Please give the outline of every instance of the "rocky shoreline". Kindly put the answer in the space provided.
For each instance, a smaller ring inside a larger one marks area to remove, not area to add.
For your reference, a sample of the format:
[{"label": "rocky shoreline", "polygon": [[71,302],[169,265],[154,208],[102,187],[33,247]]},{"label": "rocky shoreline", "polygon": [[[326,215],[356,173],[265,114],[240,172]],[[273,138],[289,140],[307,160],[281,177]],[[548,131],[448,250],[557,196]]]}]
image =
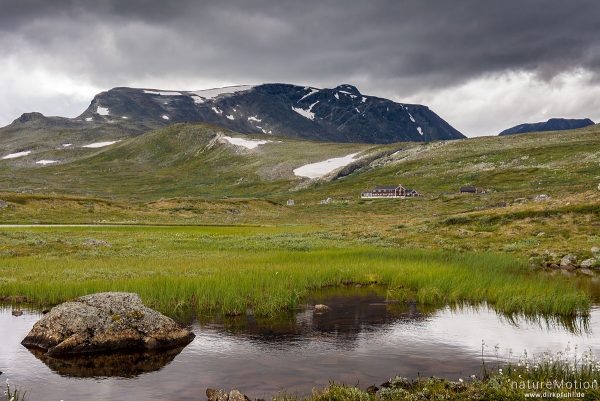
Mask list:
[{"label": "rocky shoreline", "polygon": [[541,254],[533,254],[529,260],[529,265],[533,268],[543,268],[553,270],[559,270],[567,272],[576,272],[588,275],[593,275],[600,272],[600,247],[592,247],[590,250],[590,254],[584,255],[578,255],[573,253],[561,254],[547,250]]}]

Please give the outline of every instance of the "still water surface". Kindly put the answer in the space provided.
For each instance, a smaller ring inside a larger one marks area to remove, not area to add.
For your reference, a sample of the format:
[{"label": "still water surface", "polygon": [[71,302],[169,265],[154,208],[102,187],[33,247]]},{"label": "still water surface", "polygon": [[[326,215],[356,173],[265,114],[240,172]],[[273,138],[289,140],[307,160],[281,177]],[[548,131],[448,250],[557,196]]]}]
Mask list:
[{"label": "still water surface", "polygon": [[[19,317],[12,316],[10,308],[0,310],[0,380],[8,379],[30,393],[29,400],[203,400],[206,387],[237,388],[252,397],[268,397],[281,390],[303,395],[308,394],[314,386],[323,387],[332,380],[362,387],[380,383],[397,374],[409,377],[436,375],[453,378],[466,377],[480,372],[482,340],[486,344],[484,351],[489,363],[494,363],[497,344],[501,357],[521,354],[526,348],[530,354],[564,349],[568,344],[600,354],[600,309],[594,308],[589,319],[563,323],[526,319],[509,319],[484,306],[479,307],[424,309],[414,305],[387,303],[379,290],[364,288],[359,290],[322,292],[310,300],[308,308],[267,320],[247,316],[225,319],[201,317],[188,323],[196,335],[195,340],[182,350],[159,355],[124,356],[116,359],[98,357],[85,360],[47,360],[21,346],[20,342],[41,315],[32,310]],[[314,315],[311,304],[324,303],[332,307],[328,314]]]}]

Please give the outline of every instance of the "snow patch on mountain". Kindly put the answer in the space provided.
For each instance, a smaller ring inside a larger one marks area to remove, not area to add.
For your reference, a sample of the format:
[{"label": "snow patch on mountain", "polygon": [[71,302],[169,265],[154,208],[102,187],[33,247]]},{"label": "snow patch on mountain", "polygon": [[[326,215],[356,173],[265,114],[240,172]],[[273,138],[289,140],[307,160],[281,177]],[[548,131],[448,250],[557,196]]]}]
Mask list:
[{"label": "snow patch on mountain", "polygon": [[170,117],[167,115],[162,115],[161,118],[165,120],[170,120]]},{"label": "snow patch on mountain", "polygon": [[352,98],[356,98],[357,96],[347,91],[340,90],[339,93],[342,93],[351,97]]},{"label": "snow patch on mountain", "polygon": [[237,92],[246,91],[255,87],[252,85],[242,85],[238,86],[232,86],[220,88],[215,88],[211,89],[201,90],[189,92],[200,97],[204,99],[213,99],[221,95],[232,94]]},{"label": "snow patch on mountain", "polygon": [[216,113],[220,115],[222,114],[222,110],[218,109],[218,108],[213,106],[211,109]]},{"label": "snow patch on mountain", "polygon": [[419,126],[418,125],[417,130],[422,137],[424,134],[421,127]]},{"label": "snow patch on mountain", "polygon": [[98,106],[97,109],[96,113],[100,115],[105,116],[109,115],[109,109],[104,107]]},{"label": "snow patch on mountain", "polygon": [[21,157],[29,155],[31,152],[31,150],[27,150],[29,151],[23,151],[9,154],[1,158],[4,160],[7,159],[12,159]]},{"label": "snow patch on mountain", "polygon": [[118,140],[114,141],[111,141],[97,142],[81,146],[84,148],[99,148],[111,145],[120,141]]},{"label": "snow patch on mountain", "polygon": [[230,120],[234,120],[236,118],[232,115],[226,115],[226,118]]},{"label": "snow patch on mountain", "polygon": [[321,90],[314,88],[310,88],[306,87],[305,90],[309,90],[310,92],[302,97],[297,101],[300,102],[306,98],[314,94],[319,92]]},{"label": "snow patch on mountain", "polygon": [[206,101],[201,97],[196,95],[192,95],[191,97],[194,102],[194,103],[198,104],[202,104]]},{"label": "snow patch on mountain", "polygon": [[248,120],[249,121],[260,122],[263,120],[261,119],[260,119],[256,116],[251,116],[247,118]]},{"label": "snow patch on mountain", "polygon": [[314,102],[316,103],[311,104],[307,110],[300,108],[298,108],[292,107],[292,110],[306,118],[311,119],[309,120],[314,120],[315,116],[315,113],[311,111],[315,105],[319,103],[319,101]]},{"label": "snow patch on mountain", "polygon": [[36,161],[36,164],[46,165],[51,164],[58,163],[58,161],[56,160],[47,160],[43,159],[43,160]]},{"label": "snow patch on mountain", "polygon": [[232,137],[227,136],[223,136],[222,139],[223,139],[231,144],[249,149],[253,149],[261,145],[272,142],[273,141],[266,140],[262,140],[248,139]]},{"label": "snow patch on mountain", "polygon": [[359,153],[354,153],[341,157],[333,158],[322,161],[305,165],[295,169],[293,171],[296,176],[311,178],[311,179],[320,178],[339,168],[346,166],[354,161]]},{"label": "snow patch on mountain", "polygon": [[182,93],[175,91],[160,91],[144,90],[144,93],[148,94],[164,96],[182,96]]}]

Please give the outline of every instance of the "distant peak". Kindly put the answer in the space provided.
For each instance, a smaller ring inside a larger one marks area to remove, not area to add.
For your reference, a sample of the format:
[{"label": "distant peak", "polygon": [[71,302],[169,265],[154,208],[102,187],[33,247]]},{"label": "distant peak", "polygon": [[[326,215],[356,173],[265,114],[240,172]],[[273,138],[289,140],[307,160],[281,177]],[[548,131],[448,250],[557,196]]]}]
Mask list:
[{"label": "distant peak", "polygon": [[579,119],[556,118],[551,118],[545,122],[548,123],[555,123],[559,122],[576,123],[580,123],[584,124],[593,125],[594,123],[591,119],[587,118]]},{"label": "distant peak", "polygon": [[554,131],[577,129],[586,127],[595,123],[589,118],[579,119],[551,118],[544,122],[520,124],[511,128],[502,131],[499,135],[504,135],[526,133],[531,132]]},{"label": "distant peak", "polygon": [[31,112],[29,113],[24,113],[14,122],[25,123],[31,121],[44,119],[45,117],[42,113],[36,112]]}]

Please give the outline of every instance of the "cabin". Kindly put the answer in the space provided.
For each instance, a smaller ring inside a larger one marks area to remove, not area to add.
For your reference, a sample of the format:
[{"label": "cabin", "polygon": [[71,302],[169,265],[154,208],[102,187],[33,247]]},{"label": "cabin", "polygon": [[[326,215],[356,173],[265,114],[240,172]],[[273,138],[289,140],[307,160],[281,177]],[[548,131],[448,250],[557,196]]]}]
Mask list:
[{"label": "cabin", "polygon": [[361,193],[361,198],[365,199],[380,198],[396,198],[417,197],[422,195],[419,192],[413,189],[409,189],[405,188],[401,185],[394,186],[378,186],[370,191],[365,191]]}]

